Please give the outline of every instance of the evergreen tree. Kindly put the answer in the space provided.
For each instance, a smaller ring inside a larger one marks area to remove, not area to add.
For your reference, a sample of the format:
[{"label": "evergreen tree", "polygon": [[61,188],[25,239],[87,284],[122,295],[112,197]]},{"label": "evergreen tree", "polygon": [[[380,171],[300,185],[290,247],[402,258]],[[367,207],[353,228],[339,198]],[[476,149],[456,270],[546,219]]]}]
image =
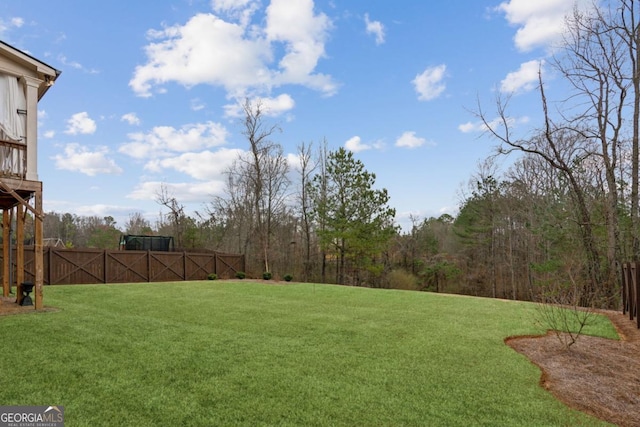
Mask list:
[{"label": "evergreen tree", "polygon": [[316,175],[310,184],[309,191],[314,204],[313,214],[317,222],[324,225],[317,232],[322,248],[334,256],[337,262],[336,273],[337,283],[345,284],[348,268],[353,275],[349,283],[360,284],[367,280],[367,276],[378,277],[384,267],[380,259],[391,239],[396,233],[396,228],[393,223],[396,211],[388,206],[389,197],[386,189],[378,190],[374,189],[376,175],[366,171],[362,162],[354,158],[352,152],[342,149],[329,153],[325,173]]}]

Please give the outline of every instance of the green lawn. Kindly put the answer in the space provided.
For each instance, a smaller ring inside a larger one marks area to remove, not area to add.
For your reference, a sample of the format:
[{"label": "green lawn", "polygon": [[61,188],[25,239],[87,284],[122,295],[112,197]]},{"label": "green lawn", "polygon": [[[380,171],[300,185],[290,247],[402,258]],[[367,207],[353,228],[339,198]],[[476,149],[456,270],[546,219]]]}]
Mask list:
[{"label": "green lawn", "polygon": [[[64,405],[66,426],[108,426],[321,425],[370,426],[393,425],[442,426],[518,426],[603,425],[597,420],[567,408],[539,386],[540,370],[502,342],[506,336],[542,332],[534,327],[535,307],[531,304],[426,293],[305,284],[273,284],[207,281],[124,285],[58,286],[45,288],[45,305],[60,307],[59,312],[0,317],[0,405]],[[615,330],[604,317],[589,332],[615,338]]]}]

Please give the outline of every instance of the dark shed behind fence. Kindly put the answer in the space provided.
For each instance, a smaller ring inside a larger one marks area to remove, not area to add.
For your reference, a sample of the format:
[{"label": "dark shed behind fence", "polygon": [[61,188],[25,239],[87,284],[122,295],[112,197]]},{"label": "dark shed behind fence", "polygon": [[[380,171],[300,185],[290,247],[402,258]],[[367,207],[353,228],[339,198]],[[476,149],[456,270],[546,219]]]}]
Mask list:
[{"label": "dark shed behind fence", "polygon": [[120,250],[137,250],[166,251],[174,251],[174,242],[172,236],[156,236],[134,235],[122,235],[120,239]]}]

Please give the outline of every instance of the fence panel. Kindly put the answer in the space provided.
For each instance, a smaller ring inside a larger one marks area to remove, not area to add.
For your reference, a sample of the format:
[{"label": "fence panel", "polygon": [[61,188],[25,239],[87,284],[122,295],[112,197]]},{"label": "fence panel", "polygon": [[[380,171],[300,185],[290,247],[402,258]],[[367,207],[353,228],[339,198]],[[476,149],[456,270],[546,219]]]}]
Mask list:
[{"label": "fence panel", "polygon": [[185,253],[185,280],[199,280],[206,279],[210,273],[216,273],[215,254],[203,254]]},{"label": "fence panel", "polygon": [[180,281],[185,280],[184,267],[184,253],[158,252],[149,252],[149,282],[174,281]]},{"label": "fence panel", "polygon": [[236,273],[239,271],[245,272],[245,260],[244,256],[240,255],[227,254],[217,253],[215,257],[215,271],[219,278],[223,279],[227,279],[234,278]]},{"label": "fence panel", "polygon": [[81,283],[88,284],[105,283],[105,272],[104,265],[105,251],[99,250],[76,250],[72,252],[54,249],[50,249],[48,253],[49,263],[49,277],[48,284],[52,285],[59,284],[77,284]]},{"label": "fence panel", "polygon": [[107,275],[105,283],[120,283],[149,282],[149,265],[148,258],[149,256],[147,251],[107,251],[106,266]]},{"label": "fence panel", "polygon": [[[44,285],[73,284],[120,283],[165,281],[205,280],[209,273],[216,273],[219,278],[234,278],[237,271],[244,271],[245,260],[244,255],[234,254],[144,251],[113,251],[93,249],[64,249],[45,247],[44,252]],[[25,264],[25,281],[34,281],[34,247],[27,247],[24,252]],[[13,276],[15,282],[16,258],[14,249],[11,256]],[[3,251],[0,251],[0,265],[2,265]],[[1,271],[0,278],[6,273]]]},{"label": "fence panel", "polygon": [[640,265],[635,262],[630,262],[622,264],[622,288],[623,310],[623,314],[629,313],[629,319],[633,321],[635,316],[638,329],[640,329],[640,318],[638,310],[640,306]]}]

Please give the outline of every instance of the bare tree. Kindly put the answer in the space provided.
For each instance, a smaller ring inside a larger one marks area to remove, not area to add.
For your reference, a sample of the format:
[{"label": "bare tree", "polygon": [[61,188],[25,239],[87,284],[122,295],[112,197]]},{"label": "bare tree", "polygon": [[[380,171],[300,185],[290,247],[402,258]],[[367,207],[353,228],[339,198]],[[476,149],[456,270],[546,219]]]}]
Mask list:
[{"label": "bare tree", "polygon": [[[606,251],[607,265],[604,272],[607,276],[603,284],[607,284],[612,288],[605,291],[611,296],[613,284],[616,280],[616,264],[620,258],[621,248],[618,218],[620,198],[621,178],[617,174],[620,151],[626,141],[626,131],[627,100],[631,87],[633,73],[629,69],[629,56],[625,47],[626,42],[621,32],[613,30],[623,21],[614,13],[607,9],[595,7],[587,13],[576,10],[567,19],[567,29],[565,33],[562,56],[555,61],[555,67],[574,89],[569,100],[572,105],[565,109],[574,115],[563,114],[566,127],[580,133],[584,138],[594,142],[582,158],[593,169],[600,170],[604,189],[607,242]],[[621,3],[619,11],[623,11],[625,6]]]},{"label": "bare tree", "polygon": [[152,231],[150,222],[139,212],[135,212],[130,214],[128,219],[125,225],[125,229],[126,233],[131,234],[137,235],[146,234],[150,234]]},{"label": "bare tree", "polygon": [[184,210],[184,206],[178,202],[178,201],[170,192],[166,184],[162,184],[160,189],[156,194],[156,202],[163,206],[167,207],[169,210],[168,217],[171,228],[172,227],[175,246],[178,248],[184,248],[184,242],[183,237],[185,229],[186,216]]},{"label": "bare tree", "polygon": [[607,28],[613,28],[626,50],[627,68],[626,78],[630,79],[632,91],[632,123],[631,142],[632,146],[631,155],[631,213],[632,257],[636,260],[640,255],[639,185],[640,175],[639,169],[640,155],[640,38],[640,9],[637,0],[621,0],[617,9],[617,17]]},{"label": "bare tree", "polygon": [[[318,171],[306,185],[306,191],[311,201],[310,210],[311,217],[310,218],[313,223],[314,233],[316,235],[325,233],[327,225],[325,219],[322,215],[316,215],[316,209],[317,205],[326,203],[328,195],[328,184],[329,180],[327,167],[329,153],[327,141],[325,139],[322,145],[318,148],[317,163],[314,169]],[[325,245],[320,245],[321,267],[321,282],[327,283],[327,250]],[[313,181],[316,180],[319,184],[317,187]]]},{"label": "bare tree", "polygon": [[[563,43],[553,62],[555,68],[572,89],[570,96],[561,103],[555,122],[551,117],[541,74],[539,78],[541,100],[544,116],[544,125],[536,137],[524,142],[515,140],[509,132],[509,121],[504,108],[506,103],[499,102],[498,112],[501,118],[501,130],[484,120],[493,135],[502,142],[503,152],[517,150],[538,155],[563,174],[566,178],[575,201],[583,244],[587,258],[592,291],[598,291],[600,297],[611,299],[616,297],[617,267],[623,253],[619,216],[624,203],[625,178],[622,159],[630,141],[631,174],[630,217],[631,251],[634,256],[640,256],[640,227],[638,193],[639,168],[640,96],[640,29],[639,8],[636,0],[612,0],[601,4],[595,4],[587,11],[575,10],[567,17]],[[589,209],[586,191],[580,186],[590,179],[595,188],[599,188],[604,203],[600,205],[604,214],[606,242],[601,248],[597,247],[594,235],[594,219]],[[600,252],[605,254],[606,263],[599,261]],[[627,120],[631,115],[632,123]]]},{"label": "bare tree", "polygon": [[[596,243],[590,211],[584,189],[574,167],[594,152],[592,141],[585,137],[582,129],[576,129],[565,126],[564,122],[556,124],[551,117],[549,110],[541,73],[539,73],[539,88],[544,120],[543,128],[532,138],[517,138],[512,135],[511,130],[512,122],[507,112],[507,103],[497,99],[498,126],[495,121],[490,121],[480,106],[478,114],[488,132],[500,142],[498,149],[499,153],[506,154],[516,151],[538,156],[563,175],[570,189],[576,211],[576,220],[579,225],[581,240],[586,256],[588,290],[583,294],[593,298],[603,285],[605,289],[610,289],[612,284],[608,282],[609,276],[602,272],[600,261],[600,253]],[[585,300],[583,304],[591,303]]]},{"label": "bare tree", "polygon": [[230,250],[250,256],[249,250],[255,218],[252,214],[252,206],[250,184],[248,178],[241,168],[242,164],[237,160],[225,171],[226,179],[225,195],[215,196],[206,211],[210,217],[215,218],[215,222],[222,224],[225,236],[223,237],[224,245]]},{"label": "bare tree", "polygon": [[285,202],[289,181],[287,176],[288,170],[288,164],[281,145],[270,140],[271,136],[281,129],[276,125],[269,125],[265,123],[265,109],[260,101],[252,102],[246,99],[242,107],[245,115],[243,134],[249,142],[249,150],[247,154],[240,157],[236,167],[236,172],[246,180],[248,194],[251,198],[252,214],[255,218],[254,231],[258,239],[264,271],[270,273],[270,253],[273,228],[273,221],[286,210]]},{"label": "bare tree", "polygon": [[311,200],[309,194],[308,187],[317,166],[317,160],[314,161],[312,154],[313,147],[313,143],[307,144],[303,142],[298,146],[299,172],[299,190],[298,199],[302,229],[304,241],[304,257],[303,280],[307,281],[310,277],[312,265],[311,260],[312,232],[312,224],[311,217],[312,213]]}]

